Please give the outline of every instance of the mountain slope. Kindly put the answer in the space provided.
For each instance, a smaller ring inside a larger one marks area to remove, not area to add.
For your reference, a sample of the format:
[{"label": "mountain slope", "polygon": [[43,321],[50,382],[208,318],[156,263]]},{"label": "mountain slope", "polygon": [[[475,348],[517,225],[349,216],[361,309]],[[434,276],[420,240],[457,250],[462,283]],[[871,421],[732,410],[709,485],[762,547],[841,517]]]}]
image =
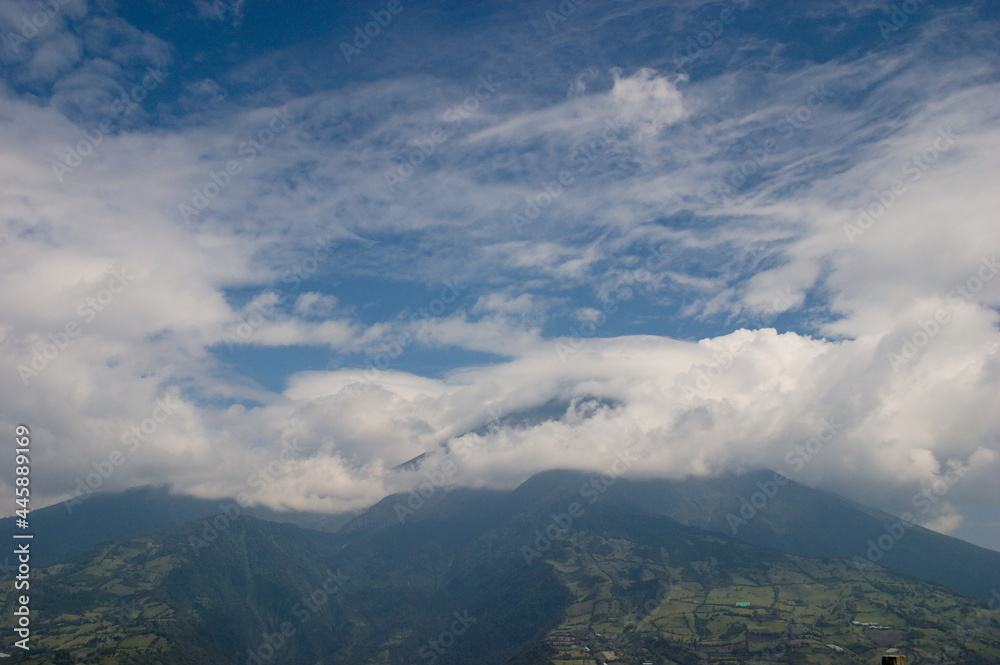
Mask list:
[{"label": "mountain slope", "polygon": [[[984,602],[1000,597],[1000,553],[906,523],[897,517],[791,481],[777,487],[774,474],[766,471],[720,477],[638,481],[619,478],[607,485],[588,474],[553,470],[534,476],[511,494],[511,501],[527,506],[541,492],[561,491],[568,496],[588,485],[587,494],[634,512],[666,516],[683,523],[799,556],[846,558],[865,570],[876,564],[934,582]],[[360,517],[296,512],[277,512],[259,507],[241,509],[232,501],[198,499],[170,493],[167,488],[142,487],[119,493],[96,493],[87,498],[55,505],[32,513],[32,531],[36,534],[34,564],[40,566],[61,562],[101,542],[125,538],[215,515],[227,505],[242,514],[334,533],[347,525],[394,524],[412,512],[405,497],[390,497]],[[0,538],[8,538],[16,531],[13,518],[0,519]],[[15,563],[7,553],[0,563],[0,573],[5,577],[13,572]]]},{"label": "mountain slope", "polygon": [[681,522],[740,539],[744,542],[771,547],[795,555],[809,557],[837,557],[851,560],[863,571],[876,564],[943,585],[964,595],[989,603],[1000,586],[1000,553],[932,531],[883,512],[863,506],[833,494],[812,489],[787,479],[779,486],[774,472],[760,472],[711,478],[691,478],[681,481],[654,480],[646,481],[620,480],[608,489],[608,499],[632,510],[668,516]]},{"label": "mountain slope", "polygon": [[[627,507],[607,493],[591,501],[581,492],[582,474],[557,472],[536,476],[512,492],[460,489],[439,493],[401,520],[397,509],[408,497],[390,496],[334,535],[244,517],[197,522],[97,547],[32,577],[33,651],[14,654],[11,662],[66,664],[76,658],[112,665],[166,663],[398,664],[521,663],[576,662],[606,650],[625,663],[769,662],[866,663],[888,645],[904,648],[915,665],[955,648],[956,662],[987,663],[1000,657],[996,612],[985,612],[974,600],[876,566],[863,572],[847,561],[805,559],[682,524],[670,518]],[[6,598],[0,623],[10,623],[12,598]],[[885,628],[858,626],[851,621],[879,623]]]},{"label": "mountain slope", "polygon": [[885,648],[896,647],[909,655],[911,663],[927,662],[952,651],[962,652],[955,662],[991,664],[1000,656],[1000,633],[996,620],[1000,613],[980,612],[975,601],[876,566],[862,574],[852,563],[835,559],[809,559],[737,543],[694,530],[671,529],[664,518],[623,513],[610,509],[583,515],[564,540],[541,555],[576,597],[560,626],[545,639],[554,651],[545,661],[573,661],[590,653],[611,652],[626,662],[687,662],[738,663],[748,661],[838,663],[869,662]]},{"label": "mountain slope", "polygon": [[[209,500],[171,493],[168,487],[143,486],[119,492],[94,492],[31,512],[31,533],[35,534],[32,562],[37,566],[49,565],[64,561],[100,543],[130,537],[212,516],[228,508],[230,512],[236,512],[276,522],[288,522],[323,531],[335,531],[350,519],[352,515],[331,515],[303,512],[279,512],[261,507],[242,508],[231,499]],[[15,517],[0,519],[0,538],[9,543],[12,534],[23,532],[15,527]],[[13,562],[8,554],[0,565],[0,572],[4,578],[13,571]]]}]

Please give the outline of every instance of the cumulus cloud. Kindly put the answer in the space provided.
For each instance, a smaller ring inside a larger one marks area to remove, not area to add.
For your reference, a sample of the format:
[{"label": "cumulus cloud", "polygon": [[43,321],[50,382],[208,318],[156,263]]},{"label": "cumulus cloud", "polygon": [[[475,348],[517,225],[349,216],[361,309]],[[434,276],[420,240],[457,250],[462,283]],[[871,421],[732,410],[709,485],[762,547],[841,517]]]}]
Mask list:
[{"label": "cumulus cloud", "polygon": [[[552,466],[604,471],[619,452],[638,460],[629,473],[674,478],[765,466],[958,534],[968,506],[1000,506],[997,486],[1000,270],[997,266],[998,93],[991,26],[926,6],[898,42],[828,58],[793,58],[777,36],[736,25],[697,55],[689,73],[626,47],[622,24],[662,14],[674,30],[663,53],[681,49],[702,5],[649,2],[607,11],[589,51],[571,51],[562,32],[548,42],[531,33],[473,34],[483,51],[473,59],[458,36],[383,41],[348,68],[312,66],[337,49],[333,37],[257,54],[238,67],[208,58],[72,1],[17,53],[5,52],[0,102],[0,173],[7,201],[0,223],[0,339],[5,427],[24,421],[35,428],[39,501],[65,499],[117,449],[126,455],[100,489],[163,481],[205,497],[243,492],[268,505],[333,511],[359,508],[421,480],[421,471],[398,466],[424,454],[423,469],[459,457],[455,483],[507,487]],[[123,110],[114,104],[159,66],[167,75],[160,99]],[[847,30],[872,7],[830,5],[828,30]],[[15,31],[30,2],[0,8],[0,21]],[[252,20],[252,6],[233,2],[225,21]],[[948,494],[925,510],[917,497],[943,484]],[[191,74],[171,65],[196,54],[200,63]],[[564,32],[588,40],[579,14]],[[818,449],[803,448],[821,432],[833,433]],[[321,348],[323,356],[270,355]],[[201,2],[199,19],[219,19]],[[389,73],[383,62],[411,63]]]},{"label": "cumulus cloud", "polygon": [[[968,413],[947,415],[983,388],[978,372],[949,377],[947,384],[933,374],[897,376],[890,371],[872,373],[873,342],[834,342],[766,329],[742,331],[692,344],[653,337],[554,341],[505,364],[460,371],[442,381],[386,371],[362,384],[354,384],[347,372],[312,372],[296,377],[286,394],[292,403],[235,415],[285,423],[275,439],[294,430],[299,440],[312,442],[311,455],[337,465],[345,476],[376,483],[374,494],[399,489],[422,478],[418,473],[387,470],[426,452],[424,470],[440,468],[448,457],[459,466],[451,482],[510,487],[537,471],[560,466],[604,472],[622,451],[636,461],[629,475],[679,478],[764,467],[776,469],[805,484],[832,487],[858,499],[877,502],[936,526],[954,523],[954,505],[996,501],[996,487],[982,481],[997,474],[995,396],[985,399],[971,429]],[[536,425],[508,425],[506,418],[555,400],[571,406]],[[948,501],[926,511],[912,498],[921,490],[939,485],[954,466],[962,473],[948,485]],[[355,505],[352,495],[332,492],[327,508]],[[292,502],[283,487],[261,494],[261,500]],[[887,483],[909,489],[885,497],[879,489]],[[456,451],[475,451],[458,457]]]},{"label": "cumulus cloud", "polygon": [[626,123],[638,126],[639,137],[643,139],[653,138],[664,128],[682,119],[685,113],[682,95],[675,85],[654,70],[643,67],[631,76],[623,78],[619,72],[615,72],[614,83],[610,96],[616,108],[616,116]]}]

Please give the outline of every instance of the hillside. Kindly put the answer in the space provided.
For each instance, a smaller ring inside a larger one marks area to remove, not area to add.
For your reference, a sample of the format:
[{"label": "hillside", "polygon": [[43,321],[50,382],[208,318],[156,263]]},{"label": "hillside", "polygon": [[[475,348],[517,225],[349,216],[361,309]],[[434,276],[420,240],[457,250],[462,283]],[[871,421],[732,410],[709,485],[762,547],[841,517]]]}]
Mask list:
[{"label": "hillside", "polygon": [[[233,499],[202,499],[174,493],[166,486],[142,486],[119,492],[96,492],[81,495],[42,509],[31,511],[32,532],[36,535],[32,561],[35,566],[44,566],[64,561],[100,543],[126,538],[212,516],[224,509],[275,522],[287,522],[322,531],[336,531],[354,515],[334,515],[305,512],[279,512],[259,506],[240,507]],[[9,543],[12,534],[20,532],[15,526],[15,517],[0,518],[0,538]],[[11,557],[7,553],[0,567],[4,578],[11,572]]]},{"label": "hillside", "polygon": [[728,475],[715,478],[690,478],[680,481],[663,480],[637,481],[621,480],[607,490],[609,500],[630,510],[668,516],[680,522],[739,539],[744,542],[773,548],[804,557],[838,557],[854,562],[860,570],[867,570],[876,564],[943,585],[961,594],[989,602],[1000,585],[1000,553],[908,523],[895,516],[854,502],[831,493],[819,491],[786,479],[785,484],[777,486],[774,472],[760,471],[739,475]]},{"label": "hillside", "polygon": [[[14,653],[10,663],[100,662],[107,665],[274,662],[308,665],[342,663],[538,663],[601,662],[682,664],[755,662],[868,663],[889,646],[901,649],[918,665],[946,653],[953,661],[978,665],[1000,660],[999,613],[934,584],[878,567],[862,571],[847,560],[802,558],[682,524],[666,516],[625,508],[618,501],[581,501],[578,474],[559,473],[537,476],[512,492],[459,489],[438,495],[401,523],[394,508],[404,497],[389,497],[334,535],[248,517],[216,521],[217,530],[203,520],[99,546],[36,574],[32,581],[33,651]],[[10,597],[2,610],[5,626],[11,619]]]}]

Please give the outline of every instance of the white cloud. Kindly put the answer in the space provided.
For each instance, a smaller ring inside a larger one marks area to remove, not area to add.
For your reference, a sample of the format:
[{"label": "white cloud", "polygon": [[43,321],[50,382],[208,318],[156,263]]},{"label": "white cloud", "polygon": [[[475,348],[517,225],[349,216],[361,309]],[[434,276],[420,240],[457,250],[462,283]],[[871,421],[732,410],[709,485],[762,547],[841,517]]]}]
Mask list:
[{"label": "white cloud", "polygon": [[[674,477],[767,465],[897,512],[914,511],[913,494],[933,485],[953,462],[969,470],[921,520],[943,530],[957,528],[965,506],[998,504],[997,463],[1000,279],[984,277],[1000,247],[995,220],[1000,152],[993,60],[958,30],[954,52],[938,48],[949,13],[909,26],[911,40],[887,51],[779,67],[780,45],[733,33],[697,57],[706,70],[689,79],[642,66],[621,70],[600,51],[570,65],[531,57],[524,69],[498,66],[542,48],[531,36],[504,34],[504,46],[484,38],[482,71],[455,77],[440,69],[325,80],[314,87],[295,47],[192,82],[176,67],[178,96],[121,117],[112,104],[150,66],[167,66],[176,54],[159,38],[72,4],[14,58],[0,93],[0,178],[4,183],[0,277],[2,396],[11,416],[37,427],[40,501],[62,497],[168,394],[180,405],[105,483],[105,488],[168,480],[201,496],[237,492],[292,439],[303,450],[292,468],[253,497],[268,504],[330,510],[359,507],[415,480],[391,468],[422,453],[476,443],[457,480],[473,485],[508,485],[553,465],[603,470],[620,449],[640,458],[633,472]],[[210,351],[230,337],[254,349],[315,345],[366,356],[334,370],[293,374],[279,395],[235,374]],[[714,329],[701,343],[650,335],[572,336],[562,314],[598,327],[601,305],[625,286],[631,304],[665,320]],[[368,315],[344,276],[457,287],[411,305],[418,310],[442,302],[430,316]],[[392,363],[374,372],[362,364],[402,339],[441,359],[455,348],[510,358],[491,367],[454,365],[442,378],[416,377]],[[844,429],[800,469],[790,469],[789,452],[815,434],[823,418],[836,418]],[[495,417],[553,402],[573,404],[566,416],[536,425],[501,426]],[[52,168],[109,116],[116,125],[60,182]],[[512,73],[459,122],[446,113],[470,97],[491,67]],[[384,180],[437,130],[447,134],[394,191]],[[25,384],[17,368],[62,339],[68,323],[81,330]],[[214,182],[220,191],[189,221],[178,210]],[[877,203],[884,208],[859,235],[844,231]],[[112,269],[134,275],[123,290],[111,292]],[[267,136],[275,112],[287,112],[290,123]],[[218,177],[234,159],[240,168],[221,186]],[[520,228],[510,220],[528,210],[532,221]],[[51,83],[49,96],[21,87]],[[0,21],[19,20],[5,4]],[[262,315],[265,295],[277,304]],[[280,71],[282,83],[261,84]]]},{"label": "white cloud", "polygon": [[[832,342],[765,330],[740,332],[695,344],[653,338],[588,339],[564,363],[554,344],[539,345],[509,363],[457,372],[443,382],[387,371],[353,387],[348,372],[313,372],[296,377],[286,395],[297,406],[261,407],[258,419],[276,408],[283,414],[276,422],[293,423],[300,438],[327,451],[319,457],[346,457],[345,469],[388,468],[426,451],[439,456],[442,444],[477,451],[459,466],[456,482],[510,486],[534,472],[557,466],[601,471],[623,450],[638,460],[631,474],[679,477],[766,466],[784,471],[798,481],[834,488],[862,500],[872,500],[930,523],[939,513],[918,511],[909,497],[936,482],[949,460],[966,468],[963,478],[949,488],[949,505],[997,500],[988,484],[965,480],[995,474],[1000,456],[990,435],[997,427],[995,396],[982,401],[980,407],[947,417],[947,412],[981,391],[981,377],[975,370],[943,381],[935,374],[874,373],[869,360],[874,349],[870,342]],[[496,418],[557,399],[610,399],[611,406],[572,411],[563,418],[531,426],[470,433]],[[823,418],[835,425],[833,438],[804,459],[793,451],[823,430]],[[369,478],[386,490],[403,481],[391,474]],[[880,496],[886,478],[893,478],[894,496]]]},{"label": "white cloud", "polygon": [[647,140],[656,136],[662,129],[679,121],[684,117],[685,111],[682,96],[675,84],[648,68],[642,68],[629,77],[621,77],[620,72],[615,72],[614,83],[610,96],[616,108],[617,118],[630,125],[637,125],[640,139]]}]

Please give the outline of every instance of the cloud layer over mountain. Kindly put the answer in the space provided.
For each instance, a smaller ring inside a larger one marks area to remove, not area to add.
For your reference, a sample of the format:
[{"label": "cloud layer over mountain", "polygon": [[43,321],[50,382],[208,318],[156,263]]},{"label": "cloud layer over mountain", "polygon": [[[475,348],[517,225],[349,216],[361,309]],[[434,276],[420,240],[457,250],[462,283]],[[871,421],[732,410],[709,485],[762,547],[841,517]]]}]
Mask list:
[{"label": "cloud layer over mountain", "polygon": [[[32,426],[34,486],[46,503],[87,491],[163,482],[205,497],[244,492],[273,507],[354,510],[417,483],[452,458],[451,483],[509,486],[540,470],[563,466],[605,472],[620,453],[635,461],[627,473],[673,477],[766,467],[996,548],[1000,505],[1000,225],[1000,146],[997,9],[989,2],[917,3],[843,2],[805,10],[788,2],[479,3],[474,7],[445,2],[331,8],[320,3],[194,3],[184,9],[69,0],[41,5],[19,0],[0,7],[0,178],[5,196],[0,231],[0,422]],[[421,471],[393,469],[426,452]]]}]

